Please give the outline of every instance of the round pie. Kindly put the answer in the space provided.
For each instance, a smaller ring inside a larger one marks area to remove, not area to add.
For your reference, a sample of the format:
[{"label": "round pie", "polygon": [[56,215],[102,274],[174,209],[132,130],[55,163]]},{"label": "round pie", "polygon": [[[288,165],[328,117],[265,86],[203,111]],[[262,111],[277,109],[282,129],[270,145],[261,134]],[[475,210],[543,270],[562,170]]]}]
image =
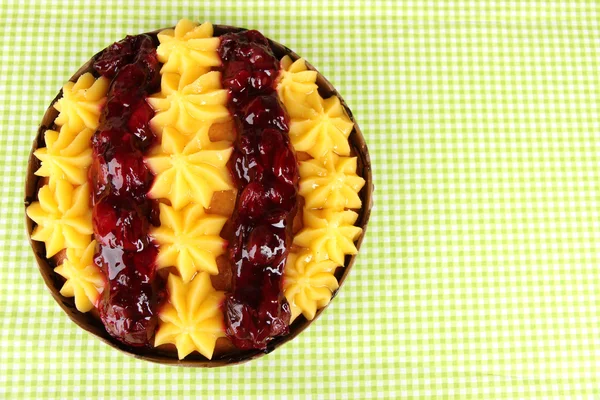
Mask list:
[{"label": "round pie", "polygon": [[137,357],[164,363],[199,366],[217,366],[241,362],[268,353],[306,328],[329,303],[346,277],[361,244],[371,207],[372,182],[367,147],[348,107],[329,83],[302,58],[256,31],[182,20],[173,28],[124,38],[98,53],[67,82],[46,112],[30,157],[25,203],[31,243],[46,285],[72,320],[107,343]]}]

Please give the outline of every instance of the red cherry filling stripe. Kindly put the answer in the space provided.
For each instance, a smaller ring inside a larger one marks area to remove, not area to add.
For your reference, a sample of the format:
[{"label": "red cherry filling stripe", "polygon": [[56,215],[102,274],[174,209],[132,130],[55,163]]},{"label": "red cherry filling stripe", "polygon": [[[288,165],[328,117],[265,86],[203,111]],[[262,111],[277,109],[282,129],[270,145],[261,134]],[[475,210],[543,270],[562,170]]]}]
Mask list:
[{"label": "red cherry filling stripe", "polygon": [[232,292],[227,294],[224,306],[226,333],[235,346],[242,349],[266,349],[268,344],[275,336],[288,334],[291,311],[282,291],[282,277],[292,238],[291,225],[296,211],[298,182],[297,162],[289,140],[288,116],[278,98],[274,87],[280,64],[270,49],[267,39],[257,31],[245,31],[222,36],[218,51],[222,61],[222,84],[229,92],[228,107],[237,123],[239,134],[228,165],[233,178],[238,187],[238,196],[235,210],[228,223],[230,234],[229,255],[233,262],[233,273]]},{"label": "red cherry filling stripe", "polygon": [[93,66],[97,72],[112,80],[107,95],[107,102],[103,108],[99,126],[92,139],[93,159],[89,174],[89,179],[92,189],[93,223],[95,237],[98,243],[95,256],[95,262],[107,276],[107,285],[99,301],[98,306],[100,317],[108,333],[125,344],[136,346],[147,345],[155,330],[157,310],[163,286],[155,275],[155,263],[157,248],[148,235],[150,224],[157,224],[157,203],[146,196],[154,179],[152,172],[144,165],[143,156],[156,140],[148,123],[154,115],[152,108],[145,102],[145,97],[159,89],[160,75],[155,43],[149,35],[130,36],[110,46],[98,57]]}]

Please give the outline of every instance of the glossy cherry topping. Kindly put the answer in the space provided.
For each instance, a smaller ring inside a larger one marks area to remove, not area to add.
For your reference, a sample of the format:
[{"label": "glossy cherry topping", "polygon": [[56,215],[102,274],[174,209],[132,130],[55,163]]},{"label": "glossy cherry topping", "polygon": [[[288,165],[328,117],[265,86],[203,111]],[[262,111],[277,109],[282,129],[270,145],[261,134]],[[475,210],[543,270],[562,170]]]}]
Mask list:
[{"label": "glossy cherry topping", "polygon": [[146,197],[154,177],[143,161],[144,152],[157,140],[148,124],[154,113],[144,99],[147,95],[156,91],[160,83],[159,66],[155,44],[149,35],[129,36],[107,48],[94,63],[94,68],[101,74],[112,79],[98,129],[92,138],[93,160],[89,176],[92,189],[93,220],[94,232],[98,245],[95,256],[95,261],[107,276],[108,285],[99,301],[98,307],[101,319],[108,333],[128,345],[137,346],[147,345],[155,330],[157,309],[161,295],[158,279],[155,275],[155,263],[157,248],[148,237],[150,225],[157,222],[157,204]]},{"label": "glossy cherry topping", "polygon": [[288,132],[288,117],[276,94],[274,87],[280,65],[270,48],[267,39],[257,31],[245,31],[222,36],[219,51],[222,62],[222,84],[229,92],[229,108],[239,127],[239,133],[229,164],[229,169],[239,189],[235,210],[229,222],[229,255],[233,263],[233,290],[227,296],[224,306],[227,335],[236,347],[243,349],[266,349],[268,344],[275,336],[287,334],[289,330],[290,309],[282,290],[282,276],[292,237],[291,227],[297,204],[298,176],[296,157],[291,147]]}]

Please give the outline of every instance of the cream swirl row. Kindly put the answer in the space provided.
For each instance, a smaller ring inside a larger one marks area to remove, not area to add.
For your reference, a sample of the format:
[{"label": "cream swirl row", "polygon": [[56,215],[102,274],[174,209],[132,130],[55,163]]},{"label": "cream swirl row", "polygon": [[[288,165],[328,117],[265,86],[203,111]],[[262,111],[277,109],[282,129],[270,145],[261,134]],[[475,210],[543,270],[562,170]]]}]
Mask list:
[{"label": "cream swirl row", "polygon": [[281,61],[282,70],[277,88],[280,97],[290,116],[290,137],[295,150],[304,156],[299,166],[300,178],[300,194],[305,199],[302,211],[303,229],[294,236],[294,244],[299,248],[289,257],[285,271],[284,290],[292,311],[292,321],[301,314],[309,320],[313,319],[317,310],[328,304],[334,291],[339,287],[334,274],[337,268],[343,266],[345,256],[358,253],[354,243],[363,230],[355,225],[358,215],[353,209],[359,209],[362,204],[358,194],[365,183],[364,179],[356,174],[357,158],[353,157],[348,138],[354,127],[337,96],[322,98],[318,91],[316,71],[309,70],[303,58],[293,61],[286,55]]},{"label": "cream swirl row", "polygon": [[32,203],[27,209],[27,214],[37,225],[32,234],[32,240],[45,242],[46,258],[54,257],[58,265],[54,271],[66,280],[59,293],[66,297],[74,297],[76,308],[82,312],[90,311],[96,304],[105,285],[104,276],[92,260],[96,244],[92,237],[92,215],[90,203],[90,190],[87,181],[88,171],[92,161],[91,136],[98,126],[102,107],[105,104],[109,81],[102,77],[96,79],[91,73],[85,73],[78,78],[76,82],[68,82],[63,86],[61,98],[53,106],[59,113],[54,122],[58,130],[49,129],[44,132],[45,147],[37,149],[33,154],[41,161],[41,166],[35,173],[46,182],[38,192],[38,201]]}]

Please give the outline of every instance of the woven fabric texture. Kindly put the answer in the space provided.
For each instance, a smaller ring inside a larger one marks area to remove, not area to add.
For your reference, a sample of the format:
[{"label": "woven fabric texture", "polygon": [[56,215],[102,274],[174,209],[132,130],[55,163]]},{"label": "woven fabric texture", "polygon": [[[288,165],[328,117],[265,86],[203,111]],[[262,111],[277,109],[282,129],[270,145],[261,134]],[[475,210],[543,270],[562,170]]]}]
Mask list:
[{"label": "woven fabric texture", "polygon": [[[0,175],[0,398],[20,399],[65,398],[318,398],[598,398],[600,394],[600,118],[600,4],[596,1],[353,1],[347,0],[287,2],[260,1],[0,1]],[[73,324],[55,303],[41,279],[25,235],[23,195],[28,153],[45,109],[67,79],[96,52],[124,36],[174,25],[181,17],[257,29],[305,57],[331,81],[351,107],[369,146],[374,174],[375,204],[366,239],[348,281],[325,314],[300,336],[266,357],[240,366],[208,370],[167,367],[136,360],[111,349]]]}]

